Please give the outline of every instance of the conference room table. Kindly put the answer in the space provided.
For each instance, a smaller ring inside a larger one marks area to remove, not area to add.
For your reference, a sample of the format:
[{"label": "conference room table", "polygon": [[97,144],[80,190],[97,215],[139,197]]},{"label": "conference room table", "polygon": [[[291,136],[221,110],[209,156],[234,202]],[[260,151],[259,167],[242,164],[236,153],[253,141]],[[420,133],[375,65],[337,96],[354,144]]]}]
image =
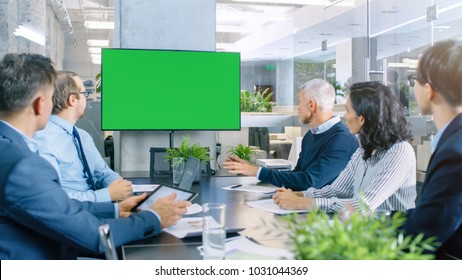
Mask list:
[{"label": "conference room table", "polygon": [[[242,228],[245,229],[231,236],[239,235],[245,236],[259,244],[270,247],[288,249],[290,242],[287,232],[287,223],[283,220],[281,215],[277,215],[266,211],[250,207],[245,203],[252,201],[271,198],[271,194],[265,194],[221,189],[224,187],[236,184],[270,186],[259,181],[254,177],[234,176],[203,176],[198,183],[194,183],[191,190],[199,194],[192,202],[201,205],[205,203],[226,203],[225,219],[227,228]],[[159,235],[149,238],[126,244],[122,246],[122,258],[129,260],[198,260],[203,258],[197,247],[202,246],[202,236],[189,237],[181,239],[162,231]],[[172,177],[156,177],[154,178],[129,178],[135,184],[172,184]],[[189,215],[183,217],[200,217],[202,213]]]}]

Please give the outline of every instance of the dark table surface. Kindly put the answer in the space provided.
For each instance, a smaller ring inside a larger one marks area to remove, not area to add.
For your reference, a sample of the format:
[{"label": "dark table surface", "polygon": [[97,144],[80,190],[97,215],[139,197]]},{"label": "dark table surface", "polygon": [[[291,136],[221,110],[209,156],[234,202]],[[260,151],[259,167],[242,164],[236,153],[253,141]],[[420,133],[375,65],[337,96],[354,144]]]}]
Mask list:
[{"label": "dark table surface", "polygon": [[[231,228],[246,228],[238,234],[251,238],[261,244],[267,246],[279,248],[287,248],[289,240],[285,231],[285,222],[281,220],[281,216],[277,215],[261,210],[249,207],[245,202],[250,201],[271,198],[271,195],[237,191],[222,190],[222,187],[236,184],[251,185],[259,185],[270,186],[260,182],[254,177],[231,176],[227,177],[219,176],[213,176],[209,177],[202,177],[199,183],[193,184],[192,191],[198,192],[198,196],[191,202],[201,204],[208,202],[226,203],[226,227]],[[202,246],[202,236],[179,239],[167,233],[163,232],[160,234],[150,238],[126,244],[122,248],[123,259],[142,260],[156,259],[169,260],[179,259],[183,260],[194,259],[203,259],[196,247]],[[135,184],[167,184],[171,185],[172,177],[159,177],[157,178],[131,178],[130,180]],[[201,214],[184,216],[189,217],[200,216]]]}]

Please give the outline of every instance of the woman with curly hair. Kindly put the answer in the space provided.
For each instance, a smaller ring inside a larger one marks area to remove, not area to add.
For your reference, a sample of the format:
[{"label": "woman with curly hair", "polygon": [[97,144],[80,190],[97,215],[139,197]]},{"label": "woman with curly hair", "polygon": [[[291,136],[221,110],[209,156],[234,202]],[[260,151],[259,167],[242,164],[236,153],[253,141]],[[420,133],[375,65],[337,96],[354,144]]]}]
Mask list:
[{"label": "woman with curly hair", "polygon": [[336,212],[349,205],[359,211],[406,211],[415,207],[416,189],[416,162],[414,150],[410,144],[411,135],[410,127],[406,120],[400,103],[388,87],[378,82],[363,82],[352,85],[346,103],[345,119],[351,133],[357,134],[361,145],[353,155],[346,167],[332,184],[320,189],[311,188],[302,192],[296,192],[283,188],[279,189],[273,196],[274,202],[284,209],[301,209],[312,210],[319,209],[326,212]]}]

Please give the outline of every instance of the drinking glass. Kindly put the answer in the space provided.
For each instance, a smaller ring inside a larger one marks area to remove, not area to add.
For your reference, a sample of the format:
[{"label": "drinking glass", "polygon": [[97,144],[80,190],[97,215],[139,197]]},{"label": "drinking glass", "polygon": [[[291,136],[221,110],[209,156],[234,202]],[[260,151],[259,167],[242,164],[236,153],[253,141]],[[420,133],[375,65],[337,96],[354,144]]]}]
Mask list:
[{"label": "drinking glass", "polygon": [[181,178],[184,168],[184,159],[180,157],[174,157],[172,161],[173,180],[173,184],[177,186],[180,182]]},{"label": "drinking glass", "polygon": [[204,203],[203,206],[203,234],[202,238],[203,242],[203,258],[207,260],[220,260],[224,259],[225,255],[225,241],[226,237],[225,226],[225,204],[219,203]]}]

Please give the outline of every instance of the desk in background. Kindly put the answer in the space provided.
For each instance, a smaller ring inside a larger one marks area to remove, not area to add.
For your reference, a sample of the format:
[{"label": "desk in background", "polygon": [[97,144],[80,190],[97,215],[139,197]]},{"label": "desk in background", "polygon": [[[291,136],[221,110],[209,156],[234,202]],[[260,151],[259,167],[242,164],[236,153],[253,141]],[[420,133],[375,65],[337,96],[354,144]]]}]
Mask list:
[{"label": "desk in background", "polygon": [[[250,207],[246,205],[246,201],[251,201],[269,198],[272,196],[246,192],[221,190],[221,188],[227,186],[235,184],[257,184],[259,181],[253,177],[202,177],[199,183],[193,185],[192,190],[199,194],[192,202],[202,204],[208,202],[226,203],[226,226],[230,228],[246,228],[240,234],[251,238],[261,244],[270,247],[287,248],[289,240],[287,236],[284,232],[285,227],[285,222],[281,221],[280,217],[271,213]],[[123,258],[131,260],[144,260],[153,259],[172,260],[179,259],[183,260],[194,259],[203,259],[196,247],[202,246],[202,236],[197,237],[181,239],[175,237],[167,233],[163,232],[157,236],[127,244],[122,247]],[[155,178],[151,180],[138,178],[131,179],[134,184],[159,183],[171,184],[171,178]],[[186,217],[200,216],[200,213],[196,215],[189,215]]]}]

